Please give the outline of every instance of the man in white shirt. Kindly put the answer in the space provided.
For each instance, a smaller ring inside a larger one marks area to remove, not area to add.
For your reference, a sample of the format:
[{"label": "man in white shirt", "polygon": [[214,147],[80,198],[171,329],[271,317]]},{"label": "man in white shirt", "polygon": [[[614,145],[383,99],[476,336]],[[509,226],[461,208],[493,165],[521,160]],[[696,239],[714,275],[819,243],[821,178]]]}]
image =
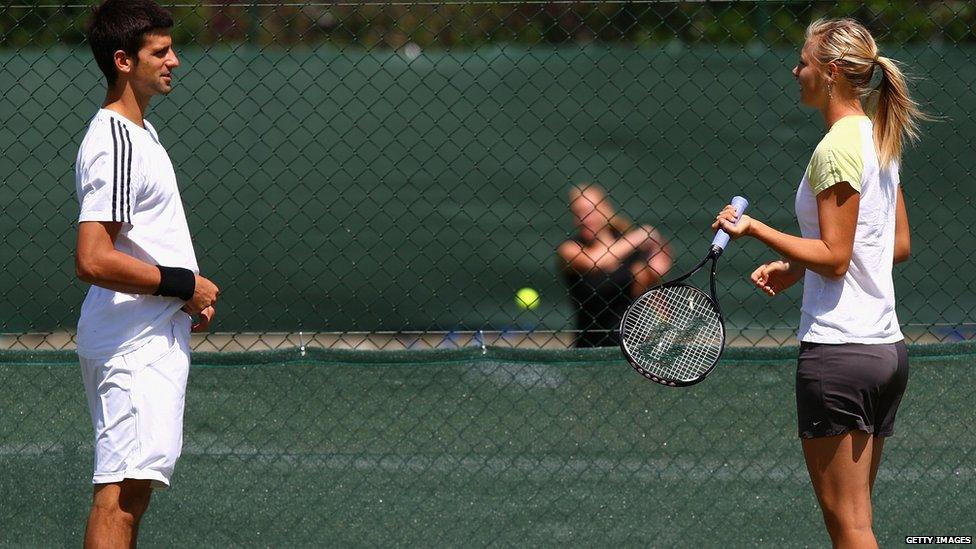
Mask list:
[{"label": "man in white shirt", "polygon": [[148,506],[152,489],[167,487],[181,448],[185,388],[189,367],[189,332],[208,330],[219,290],[209,279],[200,276],[173,168],[154,128],[143,118],[152,96],[170,93],[174,69],[179,66],[170,35],[173,17],[151,0],[107,0],[94,10],[88,36],[97,64],[106,76],[108,87],[104,104],[92,119],[76,160],[76,186],[80,207],[76,265],[77,277],[92,285],[81,309],[77,340],[84,384],[95,433],[94,495],[85,535],[85,547],[127,547],[135,545],[140,519]]}]

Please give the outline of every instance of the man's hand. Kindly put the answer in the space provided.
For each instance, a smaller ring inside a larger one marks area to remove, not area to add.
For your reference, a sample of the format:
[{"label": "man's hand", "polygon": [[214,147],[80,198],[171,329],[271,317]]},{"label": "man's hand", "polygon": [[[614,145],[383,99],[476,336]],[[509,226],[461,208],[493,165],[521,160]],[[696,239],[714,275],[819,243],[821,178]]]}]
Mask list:
[{"label": "man's hand", "polygon": [[[202,276],[196,275],[195,287],[193,296],[181,309],[191,315],[201,314],[203,310],[216,304],[219,293],[219,289],[213,282]],[[208,320],[207,325],[210,325]]]},{"label": "man's hand", "polygon": [[191,332],[194,333],[208,331],[215,315],[215,307],[209,306],[199,312],[199,317],[191,327]]}]

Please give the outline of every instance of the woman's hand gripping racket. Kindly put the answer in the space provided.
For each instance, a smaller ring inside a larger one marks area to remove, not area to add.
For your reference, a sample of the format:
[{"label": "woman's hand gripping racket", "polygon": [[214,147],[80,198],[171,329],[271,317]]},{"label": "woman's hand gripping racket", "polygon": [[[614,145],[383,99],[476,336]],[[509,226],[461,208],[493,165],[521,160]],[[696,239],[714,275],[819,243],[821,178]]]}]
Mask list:
[{"label": "woman's hand gripping racket", "polygon": [[[723,351],[725,340],[724,322],[716,293],[716,262],[731,238],[724,230],[718,230],[706,257],[688,273],[676,279],[654,287],[636,299],[625,312],[619,328],[620,346],[625,357],[638,372],[648,379],[664,385],[675,387],[688,386],[700,382],[713,370]],[[684,281],[701,269],[711,259],[710,295]],[[731,202],[736,211],[736,223],[748,206],[748,200],[737,195]]]}]

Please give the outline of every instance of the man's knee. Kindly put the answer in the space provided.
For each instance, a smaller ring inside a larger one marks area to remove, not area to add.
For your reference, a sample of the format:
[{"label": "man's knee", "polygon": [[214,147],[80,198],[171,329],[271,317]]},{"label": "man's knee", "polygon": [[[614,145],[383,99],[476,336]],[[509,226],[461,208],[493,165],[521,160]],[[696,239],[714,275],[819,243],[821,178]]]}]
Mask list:
[{"label": "man's knee", "polygon": [[93,507],[96,512],[118,516],[121,521],[138,521],[148,508],[152,492],[151,481],[138,479],[126,479],[120,482],[108,484],[96,487],[93,502]]},{"label": "man's knee", "polygon": [[152,492],[151,480],[141,480],[127,479],[122,482],[122,488],[119,499],[119,506],[125,512],[130,513],[137,517],[141,516],[148,508]]}]

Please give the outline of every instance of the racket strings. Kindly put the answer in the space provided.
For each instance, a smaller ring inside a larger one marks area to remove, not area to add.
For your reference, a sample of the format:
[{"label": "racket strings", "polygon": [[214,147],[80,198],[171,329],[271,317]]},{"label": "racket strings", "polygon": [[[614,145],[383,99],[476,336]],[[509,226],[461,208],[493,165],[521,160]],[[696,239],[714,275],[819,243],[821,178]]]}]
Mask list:
[{"label": "racket strings", "polygon": [[653,375],[676,381],[690,381],[701,377],[716,361],[721,351],[723,332],[719,314],[707,296],[695,288],[683,285],[666,287],[645,294],[633,305],[623,323],[622,339],[630,354],[637,364]]}]

